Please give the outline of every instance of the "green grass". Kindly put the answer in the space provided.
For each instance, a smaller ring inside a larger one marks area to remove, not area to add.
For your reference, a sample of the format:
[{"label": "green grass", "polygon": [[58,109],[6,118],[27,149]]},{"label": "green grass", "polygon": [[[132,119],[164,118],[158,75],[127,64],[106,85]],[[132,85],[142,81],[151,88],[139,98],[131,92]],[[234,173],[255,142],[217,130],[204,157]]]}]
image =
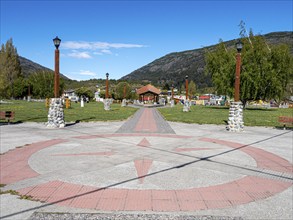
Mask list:
[{"label": "green grass", "polygon": [[[159,110],[166,120],[170,121],[179,122],[191,123],[204,124],[212,124],[225,125],[228,119],[229,111],[229,107],[205,106],[191,106],[191,112],[183,112],[183,105],[178,104],[173,108],[160,108]],[[277,109],[245,109],[243,113],[244,121],[244,126],[256,126],[279,127],[283,126],[278,122],[278,116],[288,116],[293,117],[293,109]],[[291,125],[287,127],[292,127]]]},{"label": "green grass", "polygon": [[[88,103],[85,103],[85,107],[81,108],[79,103],[71,103],[71,109],[64,109],[65,117],[65,122],[75,122],[79,121],[83,122],[96,121],[118,121],[125,120],[135,113],[138,109],[129,107],[123,107],[119,104],[111,104],[111,111],[105,111],[103,107],[103,103],[92,102]],[[173,108],[159,108],[159,110],[166,120],[178,122],[204,124],[212,124],[225,125],[228,119],[229,107],[205,106],[192,106],[190,112],[183,112],[183,105],[178,104]],[[44,102],[11,101],[10,101],[12,104],[0,104],[0,111],[6,111],[10,110],[15,112],[15,118],[12,122],[47,122],[47,118],[48,110],[45,106]],[[244,126],[256,126],[279,127],[283,127],[278,121],[278,116],[288,116],[293,117],[293,109],[272,109],[244,109]]]},{"label": "green grass", "polygon": [[[81,108],[79,103],[75,103],[73,102],[70,109],[64,108],[65,122],[74,122],[81,121],[79,122],[100,121],[118,121],[125,120],[135,113],[137,109],[129,107],[123,107],[119,104],[111,104],[111,111],[105,111],[103,103],[99,103],[95,102],[85,103],[85,107]],[[38,102],[16,101],[10,101],[9,100],[10,104],[6,104],[0,103],[0,111],[15,111],[15,119],[11,122],[47,122],[48,108],[46,108],[44,102]]]}]

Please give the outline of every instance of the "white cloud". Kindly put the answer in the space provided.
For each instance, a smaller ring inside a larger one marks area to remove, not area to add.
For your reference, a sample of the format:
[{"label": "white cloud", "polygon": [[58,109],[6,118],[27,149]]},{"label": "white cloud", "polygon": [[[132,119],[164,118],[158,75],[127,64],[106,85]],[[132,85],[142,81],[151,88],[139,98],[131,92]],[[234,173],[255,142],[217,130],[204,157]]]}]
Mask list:
[{"label": "white cloud", "polygon": [[[81,59],[89,59],[93,58],[92,55],[96,55],[113,54],[111,50],[112,49],[133,48],[137,48],[146,47],[145,45],[135,44],[116,43],[100,42],[96,42],[76,41],[66,41],[61,44],[62,49],[68,50],[72,50],[71,53],[68,53],[67,56]],[[116,53],[115,56],[117,56]]]},{"label": "white cloud", "polygon": [[103,53],[99,52],[95,52],[92,54],[97,55],[103,55]]},{"label": "white cloud", "polygon": [[100,42],[95,42],[77,41],[67,41],[63,43],[62,42],[61,47],[64,49],[68,49],[77,50],[81,49],[88,50],[99,50],[108,49],[115,48],[113,49],[130,48],[138,48],[145,47],[145,45],[135,44],[116,43]]},{"label": "white cloud", "polygon": [[101,50],[102,53],[107,54],[112,54],[112,52],[111,51],[107,49],[105,49]]},{"label": "white cloud", "polygon": [[73,51],[71,52],[73,53],[69,53],[68,56],[76,58],[85,59],[90,59],[92,58],[90,54],[88,53],[90,52],[79,52],[75,50]]},{"label": "white cloud", "polygon": [[80,70],[79,74],[81,75],[90,76],[96,76],[97,74],[91,71],[87,70]]}]

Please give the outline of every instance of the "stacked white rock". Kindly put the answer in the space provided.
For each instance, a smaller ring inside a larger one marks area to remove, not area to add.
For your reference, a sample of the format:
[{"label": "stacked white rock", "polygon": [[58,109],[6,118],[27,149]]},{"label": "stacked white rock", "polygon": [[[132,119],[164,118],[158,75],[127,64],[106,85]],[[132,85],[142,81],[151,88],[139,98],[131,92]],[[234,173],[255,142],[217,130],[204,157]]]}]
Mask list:
[{"label": "stacked white rock", "polygon": [[189,112],[190,111],[191,103],[187,100],[185,100],[183,108],[183,112]]},{"label": "stacked white rock", "polygon": [[50,101],[50,105],[48,115],[48,121],[46,124],[47,127],[52,128],[64,128],[65,126],[64,116],[63,105],[63,100],[60,98],[52,98]]},{"label": "stacked white rock", "polygon": [[111,110],[111,105],[113,101],[111,100],[113,99],[104,99],[104,110],[109,111],[107,110]]},{"label": "stacked white rock", "polygon": [[172,108],[173,106],[174,108],[174,100],[171,100],[171,104],[170,102]]},{"label": "stacked white rock", "polygon": [[229,112],[229,117],[228,124],[226,127],[226,128],[228,131],[237,132],[243,131],[244,127],[243,116],[243,106],[241,102],[231,102]]},{"label": "stacked white rock", "polygon": [[125,107],[126,105],[126,99],[123,99],[122,102],[121,107]]}]

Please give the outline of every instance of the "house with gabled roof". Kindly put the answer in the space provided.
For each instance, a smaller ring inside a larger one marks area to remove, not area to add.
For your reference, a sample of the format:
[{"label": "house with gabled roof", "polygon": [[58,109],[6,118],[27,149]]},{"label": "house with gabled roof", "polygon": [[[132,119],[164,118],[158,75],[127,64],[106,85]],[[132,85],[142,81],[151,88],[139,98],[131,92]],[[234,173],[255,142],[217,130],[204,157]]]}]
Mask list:
[{"label": "house with gabled roof", "polygon": [[137,89],[136,93],[137,93],[139,97],[139,101],[143,102],[144,101],[149,101],[158,102],[159,100],[159,96],[161,93],[160,89],[159,89],[155,87],[150,84],[149,84],[145,86],[144,86],[139,89]]}]

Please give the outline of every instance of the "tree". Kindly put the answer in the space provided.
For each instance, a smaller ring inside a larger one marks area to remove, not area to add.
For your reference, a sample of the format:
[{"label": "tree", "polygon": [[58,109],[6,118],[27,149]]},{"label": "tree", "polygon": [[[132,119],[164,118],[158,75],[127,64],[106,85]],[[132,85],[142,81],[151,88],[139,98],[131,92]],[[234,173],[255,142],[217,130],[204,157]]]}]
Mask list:
[{"label": "tree", "polygon": [[170,90],[170,87],[168,83],[165,83],[162,89],[167,91]]},{"label": "tree", "polygon": [[188,88],[188,93],[190,97],[193,97],[195,95],[196,91],[196,83],[195,85],[194,81],[191,80],[189,83]]},{"label": "tree", "polygon": [[117,84],[115,88],[115,99],[122,100],[124,97],[124,87],[125,89],[125,98],[127,99],[131,98],[131,86],[126,82],[121,82]]},{"label": "tree", "polygon": [[93,92],[90,88],[84,87],[80,87],[82,88],[79,88],[75,91],[77,95],[77,96],[82,97],[82,96],[87,97],[90,99],[93,99],[94,97],[94,90]]},{"label": "tree", "polygon": [[205,56],[206,64],[205,69],[206,73],[211,74],[212,79],[213,83],[216,88],[215,88],[219,94],[224,94],[229,96],[233,95],[234,90],[235,68],[235,63],[234,52],[236,52],[232,50],[228,51],[224,44],[222,40],[220,40],[220,42],[217,46],[215,50],[211,52],[207,51]]},{"label": "tree", "polygon": [[[33,96],[37,98],[50,98],[54,97],[54,73],[50,71],[39,71],[41,72],[37,72],[30,75],[28,80],[31,88],[32,97]],[[60,78],[59,91],[59,95],[60,97],[62,93],[64,88],[64,82],[62,78]]]},{"label": "tree", "polygon": [[240,81],[241,79],[240,95],[242,102],[245,103],[249,100],[269,100],[274,99],[279,102],[280,100],[284,98],[284,92],[291,77],[292,80],[293,68],[293,58],[289,51],[288,45],[281,45],[269,46],[262,36],[254,36],[251,30],[249,36],[249,37],[243,39],[244,45],[242,58],[243,57],[241,74]]},{"label": "tree", "polygon": [[[283,98],[286,87],[290,79],[292,79],[293,63],[293,58],[289,51],[289,47],[285,45],[269,46],[266,42],[263,36],[255,36],[251,30],[248,37],[243,35],[247,32],[242,30],[241,33],[241,40],[244,46],[241,53],[242,57],[242,63],[240,81],[240,98],[244,105],[249,100],[270,100],[272,99],[279,100]],[[210,51],[206,53],[206,73],[211,74],[214,86],[217,92],[224,95],[233,96],[234,94],[235,71],[236,65],[236,52],[235,48],[227,50],[223,42],[220,42],[215,51]],[[245,28],[242,25],[241,28]]]},{"label": "tree", "polygon": [[185,94],[186,93],[185,84],[182,84],[180,88],[180,94],[184,93]]},{"label": "tree", "polygon": [[2,97],[9,98],[14,98],[15,96],[14,92],[16,79],[21,76],[21,71],[20,62],[18,58],[17,49],[13,46],[13,42],[11,37],[6,43],[1,45],[0,56],[0,96]]},{"label": "tree", "polygon": [[29,85],[28,80],[22,77],[19,77],[15,80],[14,85],[14,94],[15,98],[22,98],[28,96]]}]

